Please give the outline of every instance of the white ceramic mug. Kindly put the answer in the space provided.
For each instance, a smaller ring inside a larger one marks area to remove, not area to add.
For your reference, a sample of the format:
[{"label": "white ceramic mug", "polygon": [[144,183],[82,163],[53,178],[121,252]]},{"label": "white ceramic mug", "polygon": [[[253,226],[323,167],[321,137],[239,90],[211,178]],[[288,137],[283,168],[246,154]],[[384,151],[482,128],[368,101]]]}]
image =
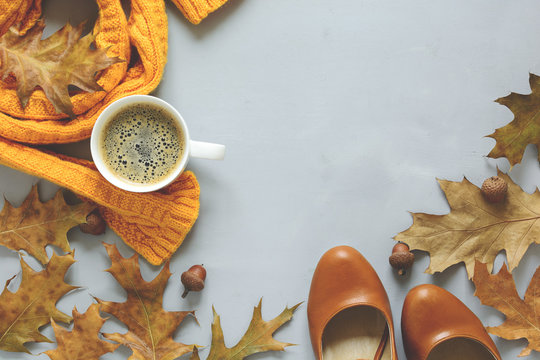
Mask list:
[{"label": "white ceramic mug", "polygon": [[[112,184],[122,189],[133,192],[148,192],[157,190],[166,186],[173,182],[184,170],[190,157],[218,160],[223,160],[225,152],[225,145],[190,140],[188,129],[184,120],[178,111],[172,106],[163,100],[149,95],[132,95],[120,99],[112,103],[104,109],[97,119],[92,131],[90,143],[92,157],[97,168],[102,175]],[[115,174],[106,166],[104,158],[104,152],[102,148],[102,137],[109,121],[121,110],[137,104],[146,104],[154,106],[167,112],[181,130],[184,138],[184,149],[182,157],[175,163],[175,168],[169,175],[157,182],[149,183],[148,184],[131,182]]]}]

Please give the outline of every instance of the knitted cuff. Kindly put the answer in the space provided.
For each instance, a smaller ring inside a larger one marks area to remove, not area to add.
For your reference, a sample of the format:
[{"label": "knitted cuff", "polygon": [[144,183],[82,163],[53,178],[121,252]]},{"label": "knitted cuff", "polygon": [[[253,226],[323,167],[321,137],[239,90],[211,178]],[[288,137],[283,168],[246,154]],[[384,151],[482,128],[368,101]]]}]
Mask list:
[{"label": "knitted cuff", "polygon": [[172,0],[175,5],[180,9],[183,14],[190,22],[194,24],[198,24],[210,13],[216,10],[228,1],[226,0]]}]

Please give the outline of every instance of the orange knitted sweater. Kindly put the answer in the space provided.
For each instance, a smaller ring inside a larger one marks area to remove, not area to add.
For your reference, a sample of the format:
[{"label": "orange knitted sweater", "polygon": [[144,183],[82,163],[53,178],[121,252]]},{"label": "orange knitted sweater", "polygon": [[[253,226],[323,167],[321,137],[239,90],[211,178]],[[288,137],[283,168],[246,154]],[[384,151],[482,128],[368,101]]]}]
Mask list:
[{"label": "orange knitted sweater", "polygon": [[[179,179],[162,191],[142,194],[130,193],[114,187],[103,178],[91,162],[56,154],[41,149],[36,145],[75,142],[89,138],[94,123],[101,111],[111,102],[128,95],[149,93],[160,83],[166,61],[167,51],[167,20],[163,0],[131,0],[131,12],[128,20],[119,0],[96,0],[100,10],[94,29],[96,33],[96,47],[109,48],[108,55],[121,57],[125,62],[115,64],[100,73],[97,81],[105,91],[75,94],[71,98],[77,118],[69,120],[65,114],[56,114],[52,105],[41,90],[35,90],[24,110],[17,97],[13,80],[0,81],[0,163],[60,185],[97,204],[102,215],[112,229],[129,245],[153,264],[158,265],[171,256],[180,245],[197,218],[199,209],[199,186],[194,174],[188,171],[182,174]],[[17,26],[23,32],[32,27],[41,17],[41,0],[0,0],[0,36],[11,26]],[[198,23],[211,12],[223,4],[227,0],[172,0],[192,23]]]}]

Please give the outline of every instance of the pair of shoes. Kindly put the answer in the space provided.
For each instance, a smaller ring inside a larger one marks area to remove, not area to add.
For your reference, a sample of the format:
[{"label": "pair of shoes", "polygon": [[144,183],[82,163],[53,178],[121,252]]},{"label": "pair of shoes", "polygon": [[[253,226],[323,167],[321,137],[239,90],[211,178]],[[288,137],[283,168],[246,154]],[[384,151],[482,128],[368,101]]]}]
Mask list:
[{"label": "pair of shoes", "polygon": [[[347,246],[339,246],[330,250],[323,255],[314,273],[308,301],[308,318],[313,349],[317,360],[397,360],[396,344],[391,310],[387,294],[377,274],[365,258],[356,250]],[[420,285],[409,292],[405,300],[402,313],[402,334],[407,360],[502,360],[495,345],[478,318],[457,298],[445,290],[434,285]]]}]

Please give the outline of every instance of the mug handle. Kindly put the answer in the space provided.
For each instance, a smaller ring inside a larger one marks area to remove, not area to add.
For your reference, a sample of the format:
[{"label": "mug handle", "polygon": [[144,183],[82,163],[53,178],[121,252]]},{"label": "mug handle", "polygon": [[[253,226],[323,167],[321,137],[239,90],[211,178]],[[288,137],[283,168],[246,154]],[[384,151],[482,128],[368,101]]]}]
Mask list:
[{"label": "mug handle", "polygon": [[190,156],[192,157],[205,159],[216,160],[223,160],[225,155],[225,147],[224,145],[212,143],[190,140]]}]

